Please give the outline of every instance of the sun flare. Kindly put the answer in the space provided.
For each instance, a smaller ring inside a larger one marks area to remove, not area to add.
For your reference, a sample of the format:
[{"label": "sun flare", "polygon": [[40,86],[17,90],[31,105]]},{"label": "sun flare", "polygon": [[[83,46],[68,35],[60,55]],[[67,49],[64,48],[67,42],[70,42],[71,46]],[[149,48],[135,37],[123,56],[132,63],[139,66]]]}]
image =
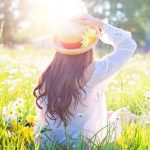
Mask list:
[{"label": "sun flare", "polygon": [[37,13],[38,13],[39,20],[42,20],[43,18],[47,18],[53,28],[56,28],[66,20],[76,15],[79,15],[87,13],[86,7],[85,7],[84,3],[80,0],[32,0],[32,6],[33,4],[35,8]]}]

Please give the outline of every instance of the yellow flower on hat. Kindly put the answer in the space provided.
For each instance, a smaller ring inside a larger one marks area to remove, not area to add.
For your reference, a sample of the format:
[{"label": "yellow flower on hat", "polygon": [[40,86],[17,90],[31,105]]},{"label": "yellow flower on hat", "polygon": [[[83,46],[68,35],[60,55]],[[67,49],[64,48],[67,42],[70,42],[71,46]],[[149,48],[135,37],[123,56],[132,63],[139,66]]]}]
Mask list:
[{"label": "yellow flower on hat", "polygon": [[88,45],[93,43],[96,39],[97,37],[96,32],[97,31],[93,29],[89,27],[89,28],[86,29],[81,36],[83,40],[81,41],[82,45],[82,48],[84,48],[88,46]]}]

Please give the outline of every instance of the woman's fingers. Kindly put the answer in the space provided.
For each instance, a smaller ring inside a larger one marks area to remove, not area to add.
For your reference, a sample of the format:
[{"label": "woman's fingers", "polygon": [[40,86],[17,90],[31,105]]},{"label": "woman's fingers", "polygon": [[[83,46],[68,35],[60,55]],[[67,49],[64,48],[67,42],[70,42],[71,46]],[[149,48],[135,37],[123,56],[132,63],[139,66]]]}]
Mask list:
[{"label": "woman's fingers", "polygon": [[74,22],[81,24],[88,24],[91,23],[87,20],[77,20]]},{"label": "woman's fingers", "polygon": [[90,18],[89,15],[79,15],[81,16],[76,16],[71,18],[70,20],[73,21],[81,20],[85,20]]},{"label": "woman's fingers", "polygon": [[70,21],[79,23],[84,24],[88,24],[95,27],[100,27],[101,28],[103,24],[102,21],[97,18],[95,18],[89,15],[82,15],[80,16],[76,16],[70,19]]},{"label": "woman's fingers", "polygon": [[90,26],[95,28],[96,27],[98,26],[96,25],[92,22],[88,20],[78,20],[75,22],[81,24],[86,25],[90,25]]},{"label": "woman's fingers", "polygon": [[93,21],[89,20],[85,19],[87,20],[77,20],[76,23],[87,25],[89,25],[93,27],[99,27],[98,23],[97,23]]},{"label": "woman's fingers", "polygon": [[70,21],[83,20],[85,18],[82,16],[74,16],[76,17],[72,17],[70,20]]}]

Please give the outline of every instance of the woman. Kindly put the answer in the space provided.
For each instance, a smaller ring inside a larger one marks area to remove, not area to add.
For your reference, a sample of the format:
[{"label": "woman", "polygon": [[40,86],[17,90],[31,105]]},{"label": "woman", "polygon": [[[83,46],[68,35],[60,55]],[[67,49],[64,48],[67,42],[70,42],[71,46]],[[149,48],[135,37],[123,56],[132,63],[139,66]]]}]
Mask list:
[{"label": "woman", "polygon": [[[53,45],[56,51],[56,53],[52,61],[42,75],[37,86],[34,91],[34,95],[36,96],[37,112],[37,124],[35,127],[35,134],[39,133],[39,126],[47,127],[46,137],[43,133],[44,131],[39,135],[41,143],[47,138],[54,139],[59,143],[64,143],[67,139],[66,133],[74,139],[79,139],[79,135],[88,139],[89,139],[96,135],[96,142],[101,142],[106,135],[107,129],[101,129],[106,127],[108,123],[112,122],[116,123],[118,137],[120,134],[120,121],[118,122],[115,111],[108,120],[105,98],[104,94],[107,87],[111,80],[123,65],[126,64],[129,59],[134,53],[137,46],[135,42],[131,37],[131,33],[115,27],[89,15],[84,16],[75,17],[66,25],[62,26],[52,40]],[[114,52],[102,59],[95,61],[93,56],[94,47],[99,39],[105,43],[113,46]],[[46,145],[51,144],[47,142]]]}]

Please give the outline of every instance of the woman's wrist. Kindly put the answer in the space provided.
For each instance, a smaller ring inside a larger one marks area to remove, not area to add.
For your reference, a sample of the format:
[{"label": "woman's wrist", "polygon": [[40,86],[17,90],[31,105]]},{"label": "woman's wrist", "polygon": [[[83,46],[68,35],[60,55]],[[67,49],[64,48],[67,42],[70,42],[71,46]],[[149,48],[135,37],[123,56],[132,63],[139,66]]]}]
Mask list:
[{"label": "woman's wrist", "polygon": [[102,30],[104,25],[104,22],[99,19],[97,19],[97,24],[99,29]]}]

